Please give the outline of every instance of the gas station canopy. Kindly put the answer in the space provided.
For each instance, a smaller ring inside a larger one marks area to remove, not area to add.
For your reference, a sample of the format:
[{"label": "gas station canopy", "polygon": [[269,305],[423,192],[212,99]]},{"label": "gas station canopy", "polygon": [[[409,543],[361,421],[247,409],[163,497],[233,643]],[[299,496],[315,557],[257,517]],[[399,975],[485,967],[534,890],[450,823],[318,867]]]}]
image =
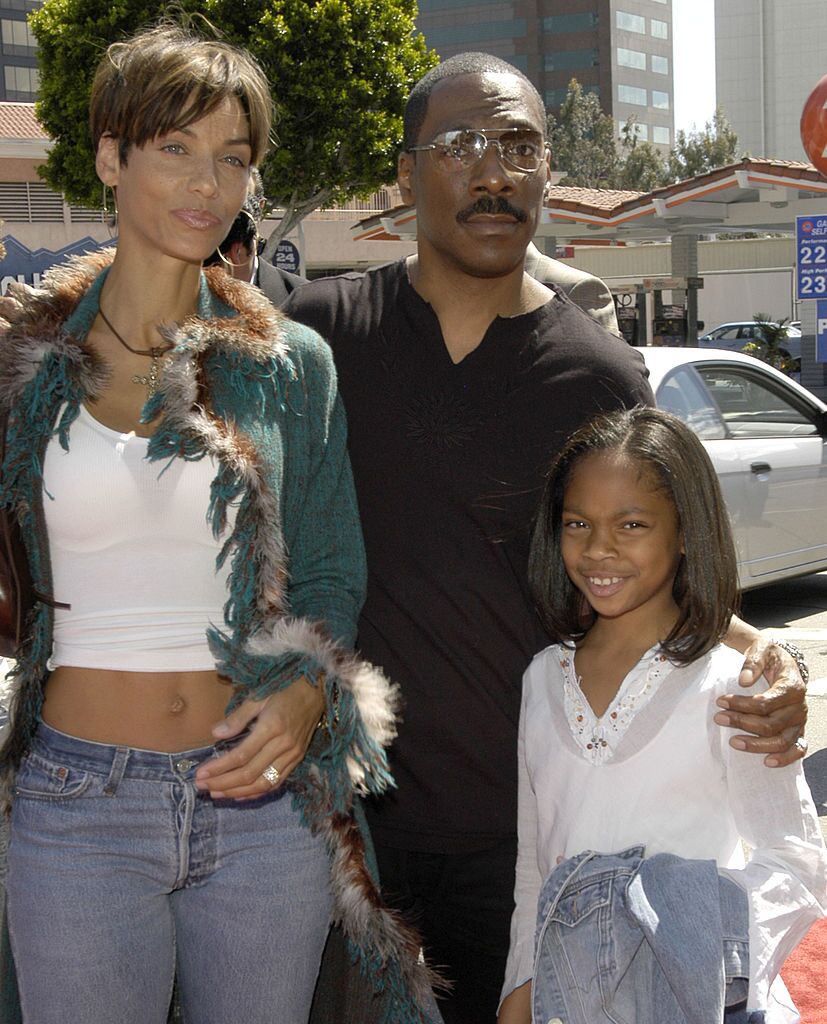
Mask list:
[{"label": "gas station canopy", "polygon": [[[793,231],[796,215],[827,215],[827,179],[812,165],[801,162],[746,158],[740,162],[646,193],[553,186],[549,189],[537,235],[554,237],[559,242],[581,239],[584,243],[593,239],[642,240],[691,235],[754,231]],[[359,221],[351,230],[355,240],[413,239],[416,235],[416,207],[401,206]]]}]

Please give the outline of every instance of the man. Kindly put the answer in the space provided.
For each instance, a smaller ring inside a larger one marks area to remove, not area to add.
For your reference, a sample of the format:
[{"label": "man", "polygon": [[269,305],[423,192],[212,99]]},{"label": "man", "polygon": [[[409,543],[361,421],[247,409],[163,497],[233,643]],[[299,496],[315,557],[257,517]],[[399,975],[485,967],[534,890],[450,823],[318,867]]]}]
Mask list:
[{"label": "man", "polygon": [[222,244],[204,263],[208,266],[220,262],[232,277],[257,285],[277,308],[282,306],[294,290],[307,282],[306,278],[283,270],[260,258],[260,247],[263,243],[258,234],[259,224],[264,213],[265,201],[261,176],[257,169],[252,168],[247,198]]},{"label": "man", "polygon": [[[516,750],[521,676],[531,657],[547,643],[535,618],[526,583],[528,535],[544,467],[565,436],[599,410],[653,402],[640,354],[602,329],[558,289],[550,290],[524,273],[526,250],[536,229],[548,172],[543,104],[534,88],[515,68],[489,55],[464,53],[438,66],[414,88],[406,108],[404,151],[399,158],[398,179],[404,201],[417,206],[418,254],[376,270],[312,283],[292,295],[285,312],[317,329],[333,346],[349,423],[350,446],[368,555],[369,588],[359,630],[360,651],[402,685],[405,704],[392,762],[398,789],[367,809],[387,898],[420,926],[426,955],[455,985],[441,1006],[447,1024],[493,1023],[508,949],[516,844]],[[779,711],[769,730],[790,727],[777,746],[752,740],[755,750],[785,750],[802,722],[800,707]],[[365,1015],[345,1011],[328,1018],[364,1023]],[[730,712],[730,721],[742,729],[755,722]],[[781,688],[770,703],[798,702]]]}]

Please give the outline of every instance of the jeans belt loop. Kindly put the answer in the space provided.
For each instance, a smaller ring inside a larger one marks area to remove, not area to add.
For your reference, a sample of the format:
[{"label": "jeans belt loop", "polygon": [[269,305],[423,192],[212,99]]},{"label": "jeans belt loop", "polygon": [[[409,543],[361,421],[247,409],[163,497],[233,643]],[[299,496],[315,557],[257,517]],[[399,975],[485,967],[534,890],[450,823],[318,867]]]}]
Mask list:
[{"label": "jeans belt loop", "polygon": [[109,774],[106,782],[103,788],[103,793],[107,796],[115,796],[119,785],[123,777],[130,754],[130,748],[119,746],[116,748]]}]

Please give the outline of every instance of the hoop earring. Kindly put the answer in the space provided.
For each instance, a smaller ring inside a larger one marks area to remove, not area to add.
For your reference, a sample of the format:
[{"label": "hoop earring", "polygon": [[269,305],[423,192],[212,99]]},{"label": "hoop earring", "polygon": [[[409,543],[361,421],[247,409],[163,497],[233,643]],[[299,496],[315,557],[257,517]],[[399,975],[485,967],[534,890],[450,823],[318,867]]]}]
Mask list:
[{"label": "hoop earring", "polygon": [[233,268],[241,268],[248,265],[245,263],[235,263],[229,260],[220,249],[216,249],[216,253],[221,261],[228,267]]}]

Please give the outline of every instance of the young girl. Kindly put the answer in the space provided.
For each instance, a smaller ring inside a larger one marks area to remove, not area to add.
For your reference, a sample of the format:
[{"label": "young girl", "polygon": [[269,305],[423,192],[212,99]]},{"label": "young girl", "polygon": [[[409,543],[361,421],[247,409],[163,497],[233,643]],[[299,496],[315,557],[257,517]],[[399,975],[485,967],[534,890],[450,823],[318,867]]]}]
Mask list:
[{"label": "young girl", "polygon": [[[713,721],[717,697],[733,690],[744,657],[721,644],[736,602],[736,560],[717,479],[701,442],[682,422],[657,410],[640,408],[601,417],[574,435],[551,467],[535,529],[530,566],[531,586],[546,628],[558,642],[537,655],[524,676],[519,749],[519,849],[510,952],[498,1024],[541,1022],[651,1021],[673,996],[685,1016],[674,1013],[667,1019],[713,1023],[724,1015],[724,970],[697,980],[704,944],[717,938],[736,941],[725,917],[731,905],[743,911],[744,941],[749,936],[748,985],[729,987],[727,1020],[786,1022],[798,1019],[777,972],[812,921],[826,913],[825,851],[815,810],[799,764],[767,772],[759,760],[732,748]],[[601,873],[624,884],[600,890],[600,912],[588,902],[597,890],[585,887]],[[664,949],[674,938],[668,911],[675,908],[681,934],[671,966]],[[706,889],[668,889],[677,877],[707,880]],[[642,906],[666,906],[661,917],[641,909],[641,885],[650,885]],[[653,953],[644,970],[640,944],[646,934]],[[701,914],[713,895],[715,915]],[[753,849],[744,865],[742,840]],[[740,972],[728,964],[726,980]],[[695,1017],[685,1006],[697,1002]]]}]

